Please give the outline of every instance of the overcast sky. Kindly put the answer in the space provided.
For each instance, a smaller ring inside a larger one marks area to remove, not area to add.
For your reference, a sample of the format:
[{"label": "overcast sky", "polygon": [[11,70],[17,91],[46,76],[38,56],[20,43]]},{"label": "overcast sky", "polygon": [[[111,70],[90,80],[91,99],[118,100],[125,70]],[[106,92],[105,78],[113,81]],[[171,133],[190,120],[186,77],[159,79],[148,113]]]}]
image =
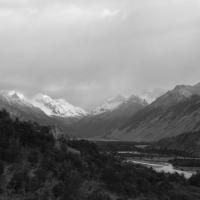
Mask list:
[{"label": "overcast sky", "polygon": [[23,92],[27,95],[32,95],[39,92],[45,93],[54,97],[63,97],[73,104],[87,108],[95,105],[107,98],[120,93],[124,94],[139,93],[144,89],[159,88],[169,89],[176,84],[192,84],[200,81],[200,0],[195,0],[0,0],[0,89],[16,89]]}]

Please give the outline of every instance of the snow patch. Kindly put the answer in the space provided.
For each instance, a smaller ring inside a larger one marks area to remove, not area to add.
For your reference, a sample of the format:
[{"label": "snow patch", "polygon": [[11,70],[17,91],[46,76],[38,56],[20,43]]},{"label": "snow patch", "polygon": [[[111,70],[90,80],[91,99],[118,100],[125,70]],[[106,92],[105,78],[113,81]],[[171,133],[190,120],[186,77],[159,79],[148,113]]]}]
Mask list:
[{"label": "snow patch", "polygon": [[63,99],[54,99],[46,95],[42,94],[37,94],[33,99],[33,104],[38,107],[42,110],[48,115],[50,116],[69,117],[75,117],[79,118],[87,115],[87,112],[81,108],[77,107],[74,106]]}]

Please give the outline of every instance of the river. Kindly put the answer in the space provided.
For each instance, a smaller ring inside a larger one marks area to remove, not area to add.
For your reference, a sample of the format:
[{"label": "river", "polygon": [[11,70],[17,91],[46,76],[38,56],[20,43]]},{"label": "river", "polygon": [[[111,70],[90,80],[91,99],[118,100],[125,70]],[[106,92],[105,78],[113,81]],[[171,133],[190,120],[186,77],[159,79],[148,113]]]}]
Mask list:
[{"label": "river", "polygon": [[172,173],[170,174],[177,173],[183,175],[184,177],[188,179],[189,178],[194,174],[196,174],[196,171],[187,171],[181,170],[174,168],[174,166],[172,164],[168,163],[153,163],[146,161],[140,161],[133,159],[129,159],[126,161],[131,162],[137,164],[138,164],[151,168],[157,172],[159,172]]}]

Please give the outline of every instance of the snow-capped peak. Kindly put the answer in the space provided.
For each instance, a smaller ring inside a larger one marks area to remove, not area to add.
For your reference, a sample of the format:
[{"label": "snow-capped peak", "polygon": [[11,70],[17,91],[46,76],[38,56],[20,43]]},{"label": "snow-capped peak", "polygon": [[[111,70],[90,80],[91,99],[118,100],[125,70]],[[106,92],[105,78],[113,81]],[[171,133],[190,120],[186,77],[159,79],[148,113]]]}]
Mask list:
[{"label": "snow-capped peak", "polygon": [[0,92],[0,96],[1,100],[2,100],[12,105],[14,105],[13,104],[26,106],[31,107],[35,107],[41,110],[46,114],[49,116],[69,117],[74,117],[79,118],[84,116],[87,115],[86,111],[78,107],[76,107],[67,102],[66,100],[62,99],[53,99],[47,95],[41,94],[36,95],[35,97],[31,99],[26,97],[25,95],[20,92],[13,90],[3,90],[1,91]]},{"label": "snow-capped peak", "polygon": [[7,94],[12,97],[15,98],[22,99],[22,100],[26,99],[24,95],[25,94],[23,94],[20,92],[13,90],[9,90],[11,91],[7,91]]},{"label": "snow-capped peak", "polygon": [[86,110],[85,112],[82,108],[76,107],[67,102],[66,100],[62,99],[54,99],[46,95],[42,94],[37,94],[33,99],[33,104],[38,107],[42,110],[48,115],[50,116],[69,117],[76,117],[78,118],[87,115]]},{"label": "snow-capped peak", "polygon": [[156,100],[157,98],[163,95],[166,91],[162,89],[158,88],[156,88],[152,90],[147,91],[149,90],[146,90],[142,91],[141,95],[140,93],[141,98],[145,99],[149,104]]},{"label": "snow-capped peak", "polygon": [[22,100],[25,99],[25,96],[20,92],[13,90],[2,90],[1,92],[0,90],[0,94],[6,97],[9,97],[17,99],[17,98]]},{"label": "snow-capped peak", "polygon": [[148,103],[143,99],[140,98],[140,97],[133,95],[126,97],[121,95],[117,95],[116,97],[111,98],[106,101],[100,106],[99,106],[95,109],[93,110],[91,114],[93,115],[97,115],[105,112],[112,111],[120,107],[121,105],[126,104],[131,102],[132,103],[137,103],[142,105],[146,105]]},{"label": "snow-capped peak", "polygon": [[91,114],[96,115],[103,113],[107,111],[111,111],[119,107],[126,99],[124,96],[120,95],[117,96],[112,98],[111,98],[106,101],[100,106],[99,106],[95,109],[93,110]]},{"label": "snow-capped peak", "polygon": [[30,105],[30,103],[28,99],[20,92],[13,90],[2,90],[1,92],[0,90],[0,95],[3,100],[8,102],[9,103],[14,104],[12,103],[17,104],[15,103],[19,104]]},{"label": "snow-capped peak", "polygon": [[152,104],[155,106],[168,106],[168,107],[172,105],[187,99],[194,95],[200,95],[200,84],[195,84],[197,85],[179,85],[175,86],[175,88],[167,92],[159,98]]}]

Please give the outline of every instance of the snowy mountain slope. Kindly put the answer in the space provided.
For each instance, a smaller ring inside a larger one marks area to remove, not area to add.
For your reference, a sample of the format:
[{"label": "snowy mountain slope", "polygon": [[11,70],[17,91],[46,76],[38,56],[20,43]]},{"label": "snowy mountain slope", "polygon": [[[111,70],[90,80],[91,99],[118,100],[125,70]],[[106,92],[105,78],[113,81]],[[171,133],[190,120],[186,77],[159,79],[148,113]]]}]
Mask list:
[{"label": "snowy mountain slope", "polygon": [[101,105],[94,109],[91,113],[91,115],[99,115],[103,113],[110,112],[112,112],[116,110],[122,106],[123,104],[127,104],[131,102],[132,103],[137,103],[142,105],[142,104],[146,105],[148,103],[146,102],[145,101],[145,100],[138,97],[134,95],[132,95],[129,97],[125,97],[121,95],[118,95],[118,96],[111,98],[106,101]]},{"label": "snowy mountain slope", "polygon": [[72,105],[63,99],[54,99],[46,95],[42,94],[39,94],[35,96],[32,101],[33,105],[34,105],[42,110],[49,116],[56,116],[66,118],[79,118],[83,117],[87,115],[87,112],[82,109],[83,108],[76,107]]},{"label": "snowy mountain slope", "polygon": [[26,97],[21,93],[17,91],[13,90],[8,91],[2,90],[4,91],[0,91],[0,96],[2,100],[6,101],[11,104],[13,103],[22,104],[29,105],[29,106],[31,105]]},{"label": "snowy mountain slope", "polygon": [[17,117],[22,120],[29,120],[39,122],[41,122],[41,124],[48,124],[49,119],[44,112],[40,109],[31,104],[30,101],[21,93],[13,90],[11,91],[0,91],[0,109],[5,109],[10,113],[12,117]]},{"label": "snowy mountain slope", "polygon": [[156,88],[152,90],[147,91],[149,90],[145,90],[140,93],[142,94],[139,94],[140,97],[146,100],[149,104],[156,100],[157,98],[161,96],[165,93],[166,93],[166,91],[162,89],[158,88]]},{"label": "snowy mountain slope", "polygon": [[[19,118],[20,120],[27,121],[33,121],[38,123],[42,125],[47,125],[59,129],[68,134],[70,134],[71,130],[69,128],[69,124],[73,123],[78,120],[85,115],[85,112],[81,109],[79,109],[69,104],[64,100],[54,100],[49,97],[47,98],[45,95],[45,101],[43,102],[47,102],[49,103],[43,105],[42,103],[37,102],[33,99],[28,98],[20,92],[12,90],[13,91],[0,91],[0,110],[5,109],[9,112],[12,118]],[[51,101],[52,105],[53,106],[47,106]]]},{"label": "snowy mountain slope", "polygon": [[113,98],[111,98],[106,101],[101,105],[94,109],[91,113],[91,115],[96,115],[109,111],[113,111],[113,110],[118,108],[122,103],[126,101],[126,98],[121,95],[119,95]]}]

